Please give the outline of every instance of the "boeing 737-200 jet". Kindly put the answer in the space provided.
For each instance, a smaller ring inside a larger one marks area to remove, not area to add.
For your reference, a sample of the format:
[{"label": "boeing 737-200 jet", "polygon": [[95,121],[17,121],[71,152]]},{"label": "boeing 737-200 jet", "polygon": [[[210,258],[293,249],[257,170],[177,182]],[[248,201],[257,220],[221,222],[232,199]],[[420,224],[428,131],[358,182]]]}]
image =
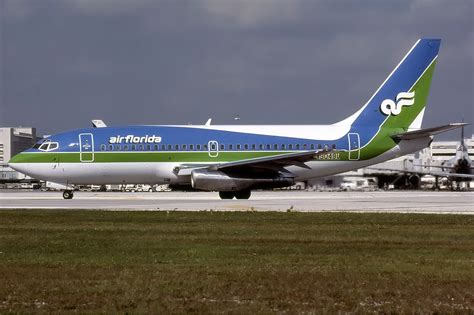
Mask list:
[{"label": "boeing 737-200 jet", "polygon": [[419,39],[362,108],[348,118],[331,125],[212,125],[208,124],[200,126],[185,125],[108,127],[83,129],[56,134],[41,140],[31,148],[13,157],[9,162],[10,167],[34,178],[58,183],[64,186],[63,198],[72,199],[74,185],[93,184],[126,184],[130,183],[153,184],[189,184],[196,189],[219,192],[221,199],[248,199],[252,189],[287,187],[297,181],[349,171],[377,163],[420,150],[430,144],[434,134],[456,128],[461,124],[450,124],[434,128],[420,129],[427,101],[431,79],[434,71],[440,45],[440,39]]}]

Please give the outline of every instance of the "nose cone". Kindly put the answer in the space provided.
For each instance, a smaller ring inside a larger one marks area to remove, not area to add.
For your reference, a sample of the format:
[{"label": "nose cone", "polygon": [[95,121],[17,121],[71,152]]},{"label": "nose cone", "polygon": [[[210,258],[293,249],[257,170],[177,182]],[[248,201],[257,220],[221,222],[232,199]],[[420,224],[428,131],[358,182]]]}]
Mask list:
[{"label": "nose cone", "polygon": [[12,157],[8,163],[9,167],[10,167],[15,170],[26,175],[29,175],[29,163],[26,162],[23,157],[21,153]]}]

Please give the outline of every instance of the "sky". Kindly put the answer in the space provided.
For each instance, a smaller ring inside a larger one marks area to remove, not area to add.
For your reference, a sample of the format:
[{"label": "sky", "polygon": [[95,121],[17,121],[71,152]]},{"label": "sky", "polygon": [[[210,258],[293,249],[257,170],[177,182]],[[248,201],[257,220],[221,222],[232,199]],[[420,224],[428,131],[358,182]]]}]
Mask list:
[{"label": "sky", "polygon": [[[419,37],[443,38],[423,126],[428,127],[458,121],[473,123],[474,91],[474,8],[472,0],[328,1],[311,0],[64,0],[0,0],[0,126],[33,126],[42,134],[51,134],[62,131],[90,126],[91,119],[102,119],[109,125],[154,124],[203,124],[211,117],[214,124],[330,124],[346,118],[365,103]],[[452,132],[444,137],[457,139],[459,132]],[[470,125],[465,132],[471,134],[473,129]]]}]

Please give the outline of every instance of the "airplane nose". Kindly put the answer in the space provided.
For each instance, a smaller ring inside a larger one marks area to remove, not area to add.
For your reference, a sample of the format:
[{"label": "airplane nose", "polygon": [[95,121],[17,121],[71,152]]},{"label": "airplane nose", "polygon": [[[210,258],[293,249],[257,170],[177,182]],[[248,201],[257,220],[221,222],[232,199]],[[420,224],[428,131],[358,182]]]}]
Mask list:
[{"label": "airplane nose", "polygon": [[8,163],[9,167],[10,167],[15,170],[19,172],[27,175],[29,172],[29,165],[26,163]]},{"label": "airplane nose", "polygon": [[21,154],[16,154],[18,155],[13,156],[8,163],[8,166],[17,171],[24,174],[28,174],[29,172],[29,163],[21,163]]}]

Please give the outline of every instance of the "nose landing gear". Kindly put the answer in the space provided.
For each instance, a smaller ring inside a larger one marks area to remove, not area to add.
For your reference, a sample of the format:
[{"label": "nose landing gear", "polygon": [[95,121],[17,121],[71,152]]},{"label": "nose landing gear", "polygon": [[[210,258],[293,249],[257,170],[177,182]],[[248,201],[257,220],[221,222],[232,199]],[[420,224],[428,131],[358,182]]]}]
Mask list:
[{"label": "nose landing gear", "polygon": [[66,199],[72,199],[73,197],[73,191],[71,190],[64,190],[63,193],[63,198]]}]

